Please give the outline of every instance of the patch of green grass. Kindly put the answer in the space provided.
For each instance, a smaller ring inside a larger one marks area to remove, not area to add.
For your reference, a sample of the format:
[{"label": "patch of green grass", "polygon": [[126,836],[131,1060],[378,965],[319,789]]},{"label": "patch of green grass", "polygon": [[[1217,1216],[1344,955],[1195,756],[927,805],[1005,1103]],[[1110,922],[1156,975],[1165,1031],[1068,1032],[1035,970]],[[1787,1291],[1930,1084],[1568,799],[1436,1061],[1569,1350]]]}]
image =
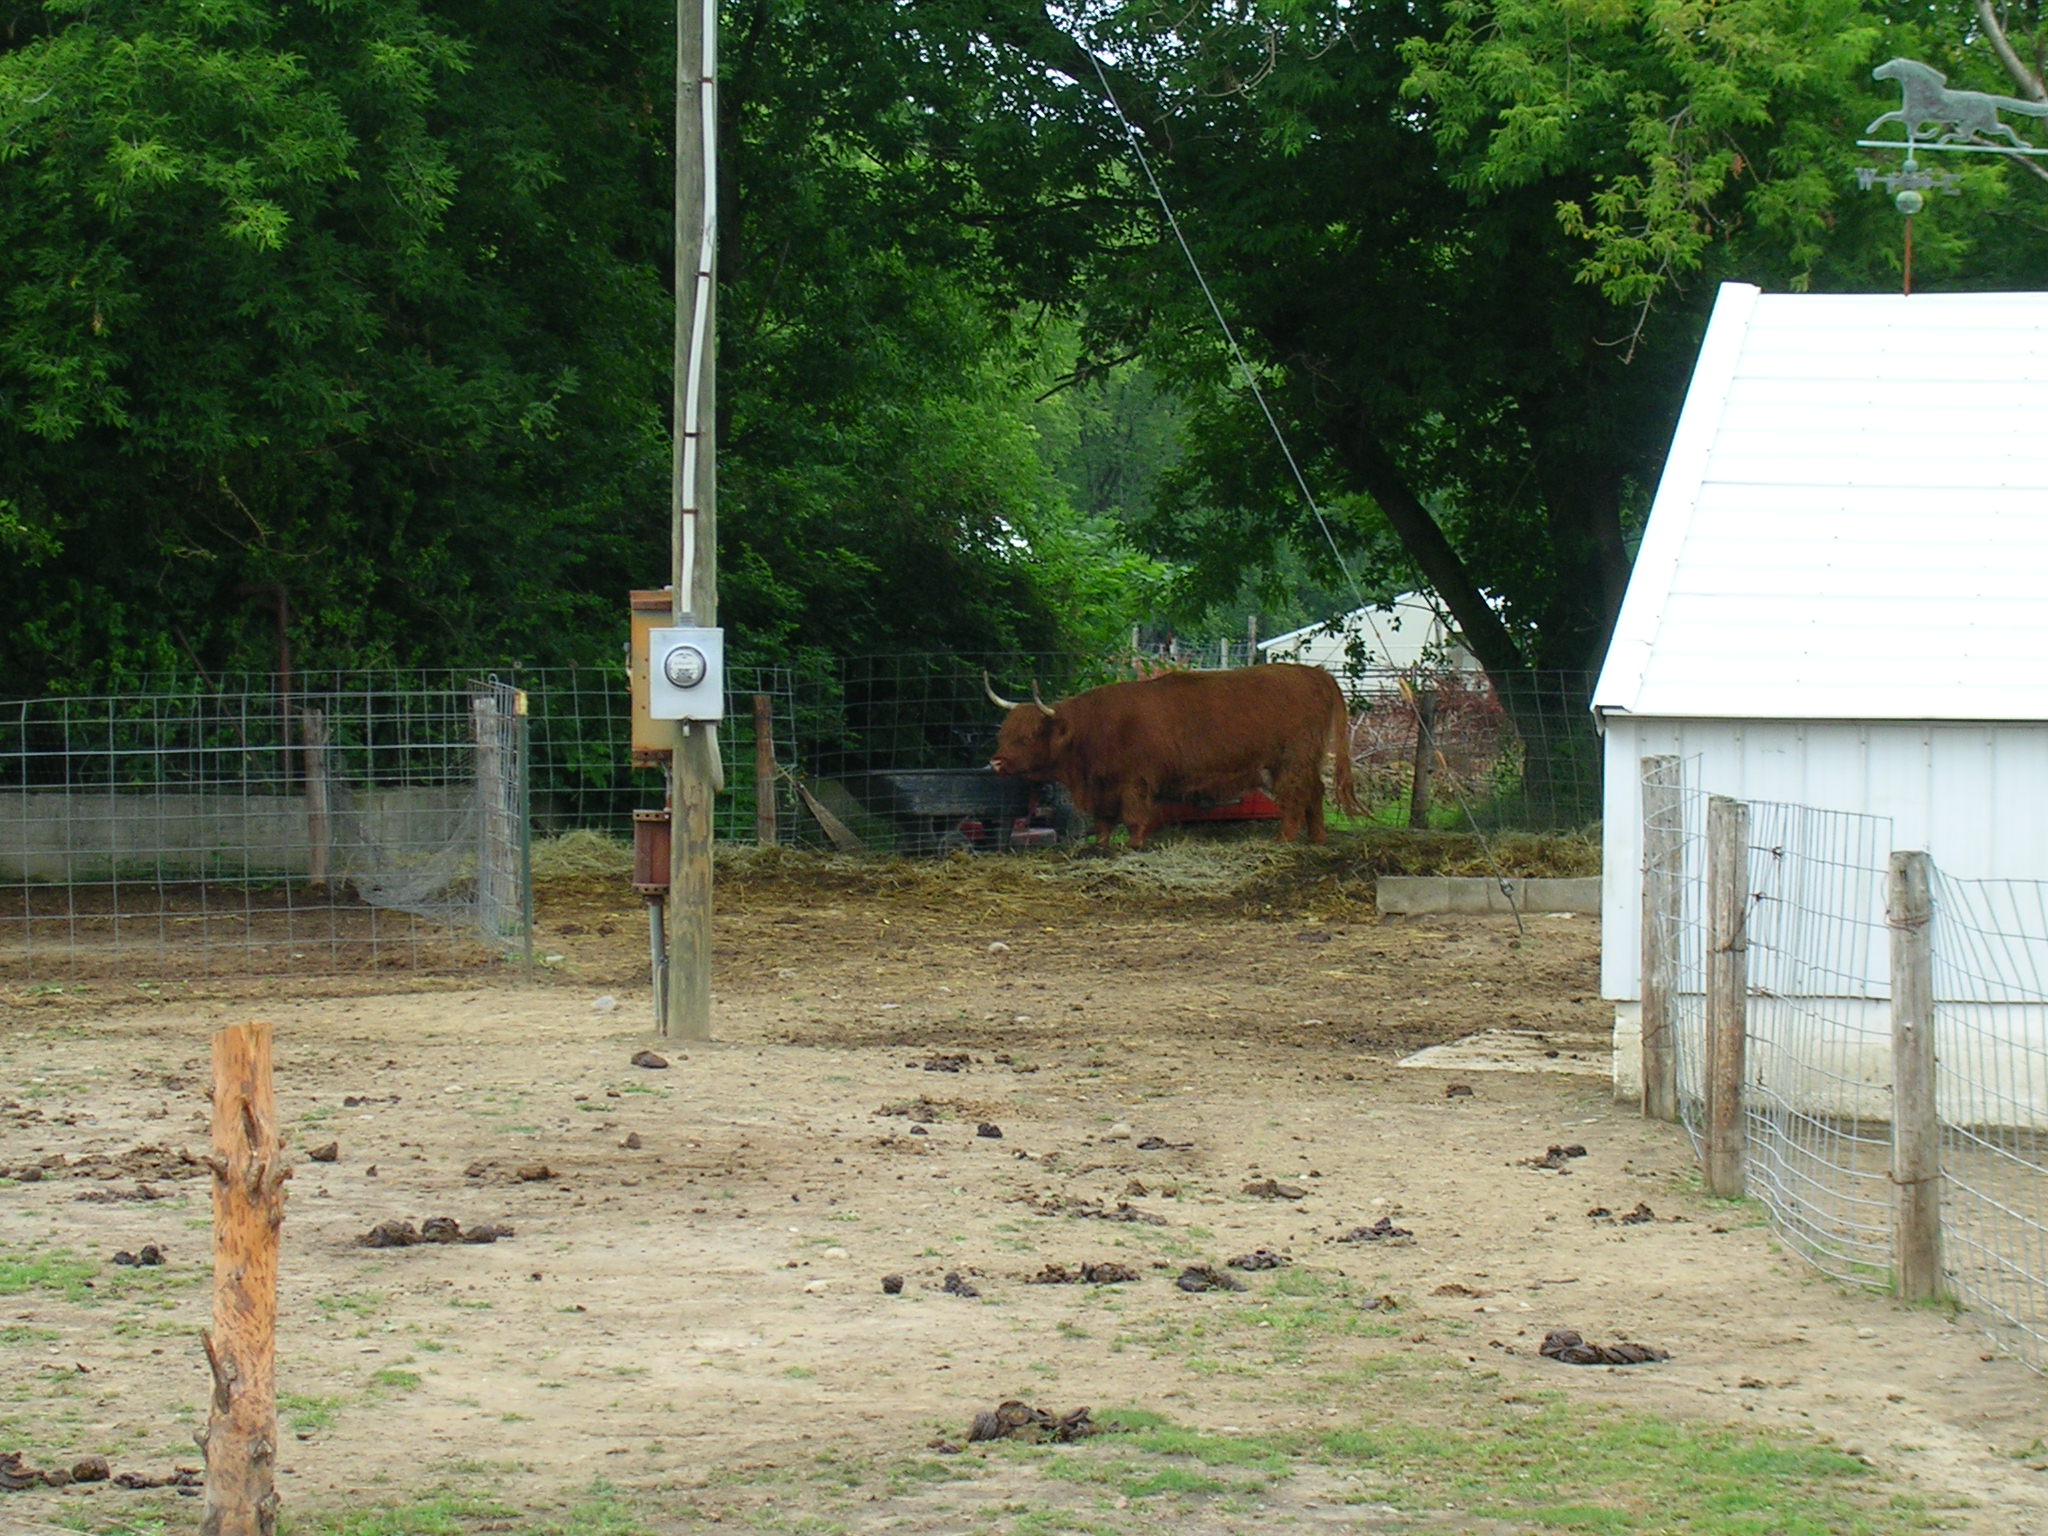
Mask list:
[{"label": "patch of green grass", "polygon": [[380,1291],[362,1291],[345,1293],[325,1294],[315,1297],[315,1306],[323,1316],[331,1320],[346,1316],[367,1316],[378,1312],[387,1302],[387,1294]]},{"label": "patch of green grass", "polygon": [[1274,1360],[1285,1362],[1299,1361],[1328,1339],[1391,1338],[1400,1336],[1402,1328],[1390,1320],[1358,1309],[1344,1300],[1300,1300],[1278,1297],[1261,1301],[1241,1312],[1242,1322],[1259,1331]]},{"label": "patch of green grass", "polygon": [[277,1405],[280,1413],[288,1419],[295,1432],[314,1433],[331,1428],[339,1411],[345,1402],[340,1396],[305,1395],[280,1392],[277,1397]]},{"label": "patch of green grass", "polygon": [[[1120,1442],[1154,1454],[1188,1459],[1209,1467],[1251,1468],[1276,1476],[1287,1476],[1296,1447],[1292,1437],[1269,1437],[1265,1439],[1202,1432],[1167,1422],[1128,1430],[1129,1440]],[[1124,1424],[1123,1414],[1112,1414],[1108,1422]]]},{"label": "patch of green grass", "polygon": [[1886,1490],[1859,1460],[1814,1442],[1771,1440],[1723,1427],[1686,1425],[1653,1417],[1549,1400],[1505,1423],[1480,1417],[1452,1425],[1423,1425],[1413,1415],[1387,1419],[1374,1426],[1334,1430],[1322,1436],[1314,1454],[1332,1463],[1369,1465],[1386,1480],[1389,1502],[1454,1503],[1476,1515],[1562,1532],[1636,1531],[1653,1527],[1680,1536],[1901,1536],[1938,1530],[1941,1524],[1920,1500]]},{"label": "patch of green grass", "polygon": [[28,1254],[0,1253],[0,1295],[15,1295],[44,1292],[53,1293],[73,1302],[102,1299],[96,1295],[101,1268],[98,1262],[80,1256],[66,1249],[55,1249],[44,1252]]},{"label": "patch of green grass", "polygon": [[888,1468],[887,1474],[888,1491],[893,1495],[899,1495],[908,1490],[925,1485],[972,1479],[979,1470],[971,1463],[956,1459],[920,1458]]},{"label": "patch of green grass", "polygon": [[280,1536],[465,1536],[486,1526],[500,1530],[520,1528],[512,1523],[517,1513],[506,1505],[471,1494],[436,1494],[405,1504],[301,1515],[287,1505],[280,1520]]},{"label": "patch of green grass", "polygon": [[1327,1296],[1344,1291],[1343,1281],[1314,1270],[1298,1267],[1284,1267],[1274,1271],[1265,1289],[1269,1295],[1303,1298]]},{"label": "patch of green grass", "polygon": [[416,1372],[399,1367],[383,1367],[374,1372],[371,1377],[371,1385],[387,1392],[401,1392],[415,1390],[421,1385],[422,1377]]},{"label": "patch of green grass", "polygon": [[600,1479],[593,1482],[585,1494],[557,1519],[551,1519],[533,1527],[534,1536],[648,1536],[651,1528],[610,1484]]}]

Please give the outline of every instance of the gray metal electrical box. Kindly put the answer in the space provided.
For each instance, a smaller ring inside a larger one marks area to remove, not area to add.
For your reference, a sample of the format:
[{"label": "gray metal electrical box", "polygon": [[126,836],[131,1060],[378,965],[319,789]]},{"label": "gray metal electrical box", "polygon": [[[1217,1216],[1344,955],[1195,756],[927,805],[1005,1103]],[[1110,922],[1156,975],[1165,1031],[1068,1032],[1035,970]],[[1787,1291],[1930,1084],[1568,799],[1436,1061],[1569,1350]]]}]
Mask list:
[{"label": "gray metal electrical box", "polygon": [[651,629],[648,633],[649,712],[652,718],[662,720],[717,721],[724,716],[723,631],[715,628],[672,627]]}]

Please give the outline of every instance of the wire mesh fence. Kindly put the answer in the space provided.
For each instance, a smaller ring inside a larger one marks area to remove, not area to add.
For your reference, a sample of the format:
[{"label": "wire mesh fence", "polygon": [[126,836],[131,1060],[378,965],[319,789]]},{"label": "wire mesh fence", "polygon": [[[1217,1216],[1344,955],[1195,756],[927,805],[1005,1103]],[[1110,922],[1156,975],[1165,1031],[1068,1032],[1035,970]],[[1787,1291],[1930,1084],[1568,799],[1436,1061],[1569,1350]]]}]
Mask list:
[{"label": "wire mesh fence", "polygon": [[[452,671],[158,679],[133,695],[0,701],[0,978],[36,984],[121,965],[143,951],[181,956],[165,975],[469,970],[524,951],[530,926],[529,838],[582,830],[629,842],[635,815],[666,803],[665,770],[635,744],[630,690],[624,666],[511,670],[490,677]],[[916,654],[845,659],[801,668],[728,668],[728,716],[717,729],[726,790],[715,799],[715,838],[912,855],[1041,847],[1085,833],[1060,789],[997,777],[987,766],[1004,711],[989,693],[1055,701],[1085,687],[1150,675],[1164,663],[1137,648],[1122,656]],[[1445,827],[1579,828],[1600,793],[1583,677],[1539,674],[1495,685],[1473,674],[1406,672],[1351,677],[1355,776],[1374,822]],[[1243,819],[1278,811],[1246,800]]]},{"label": "wire mesh fence", "polygon": [[1957,1296],[1988,1321],[2002,1346],[2048,1372],[2048,883],[2010,880],[1958,880],[1935,873],[1934,959],[1941,1138],[1944,1267]]},{"label": "wire mesh fence", "polygon": [[1786,1241],[1818,1268],[1846,1281],[1883,1284],[1890,1273],[1892,1240],[1889,980],[1885,906],[1892,828],[1886,818],[1751,801],[1747,937],[1748,986],[1745,1114],[1750,1192],[1767,1206]]},{"label": "wire mesh fence", "polygon": [[291,690],[191,688],[116,698],[58,698],[0,704],[0,975],[35,980],[106,971],[148,980],[138,955],[179,954],[178,975],[261,974],[344,968],[466,969],[493,964],[523,945],[527,928],[527,726],[519,690],[501,681],[448,674],[389,689],[368,678],[298,678]]},{"label": "wire mesh fence", "polygon": [[[1083,832],[1060,789],[999,779],[987,768],[1004,712],[989,696],[1056,701],[1088,687],[1244,656],[1219,645],[1164,658],[1140,647],[1118,655],[912,653],[844,658],[800,668],[728,669],[728,714],[720,735],[727,789],[717,803],[715,834],[722,841],[774,841],[801,847],[910,855],[1039,847]],[[1484,829],[1578,830],[1598,815],[1600,760],[1586,703],[1590,678],[1569,673],[1518,673],[1497,687],[1482,675],[1450,671],[1361,673],[1345,680],[1353,702],[1353,768],[1370,820],[1378,824]],[[633,811],[662,804],[661,773],[632,766],[630,704],[622,669],[531,669],[513,674],[531,698],[535,819],[543,833],[585,829],[628,838]]]},{"label": "wire mesh fence", "polygon": [[[850,658],[799,683],[796,761],[808,794],[867,847],[902,853],[1038,845],[1042,832],[1076,832],[1062,795],[996,779],[984,766],[993,751],[1004,710],[989,697],[1052,702],[1085,688],[1150,675],[1167,663],[1145,650],[1118,656],[920,654]],[[1349,672],[1343,680],[1353,715],[1351,746],[1356,786],[1371,823],[1455,829],[1578,830],[1598,817],[1601,761],[1587,703],[1591,678],[1579,673],[1511,674],[1496,682],[1477,672],[1409,670]],[[800,815],[792,838],[826,846],[817,817]],[[1211,652],[1197,649],[1179,656],[1178,666],[1201,671]]]},{"label": "wire mesh fence", "polygon": [[[1853,1283],[1890,1285],[1899,1266],[1902,1118],[1898,1104],[1891,973],[1896,914],[1889,912],[1893,831],[1888,818],[1750,801],[1743,898],[1746,971],[1741,1115],[1747,1192],[1763,1203],[1785,1241],[1819,1270]],[[1941,1269],[1944,1284],[2004,1350],[2048,1372],[2048,882],[1956,880],[1936,872],[1931,924]],[[1647,849],[1671,848],[1670,890],[1650,919],[1674,962],[1671,1010],[1680,1116],[1704,1159],[1708,1156],[1707,795],[1692,788],[1670,799],[1644,827]]]},{"label": "wire mesh fence", "polygon": [[[660,809],[667,794],[662,768],[635,762],[631,698],[625,667],[520,669],[508,673],[529,698],[535,829],[544,836],[586,830],[621,840],[631,839],[635,810]],[[760,841],[763,828],[788,828],[794,803],[788,776],[795,767],[800,696],[795,675],[785,668],[727,667],[727,717],[717,730],[726,790],[714,804],[714,837],[727,843]]]}]

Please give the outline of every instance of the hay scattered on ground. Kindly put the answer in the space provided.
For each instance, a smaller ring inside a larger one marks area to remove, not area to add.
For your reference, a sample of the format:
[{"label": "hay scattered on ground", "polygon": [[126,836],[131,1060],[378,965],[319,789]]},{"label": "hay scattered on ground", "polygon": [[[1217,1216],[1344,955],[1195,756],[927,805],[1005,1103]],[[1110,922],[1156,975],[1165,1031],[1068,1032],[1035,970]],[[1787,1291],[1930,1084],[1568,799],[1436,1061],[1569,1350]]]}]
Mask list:
[{"label": "hay scattered on ground", "polygon": [[1043,900],[1049,886],[1108,907],[1158,906],[1354,917],[1374,912],[1373,895],[1379,874],[1497,875],[1524,878],[1594,875],[1599,871],[1598,837],[1585,834],[1554,836],[1520,833],[1491,836],[1375,829],[1334,834],[1327,845],[1282,845],[1267,836],[1168,835],[1143,852],[1122,850],[1105,857],[1070,849],[1000,855],[956,854],[939,858],[864,857],[770,848],[719,849],[715,877],[718,888],[733,897],[800,883],[809,892],[895,897],[916,905],[972,903],[991,910]]},{"label": "hay scattered on ground", "polygon": [[631,844],[594,831],[576,830],[559,836],[535,839],[531,852],[533,876],[538,882],[591,875],[616,875],[631,878],[634,856]]}]

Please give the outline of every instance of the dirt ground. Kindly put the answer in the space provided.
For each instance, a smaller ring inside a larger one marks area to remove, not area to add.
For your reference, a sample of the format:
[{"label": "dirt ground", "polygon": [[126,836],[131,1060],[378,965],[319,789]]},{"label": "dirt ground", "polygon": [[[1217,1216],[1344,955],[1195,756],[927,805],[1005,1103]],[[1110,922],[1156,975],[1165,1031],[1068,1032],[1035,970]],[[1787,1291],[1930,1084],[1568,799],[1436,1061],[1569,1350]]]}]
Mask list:
[{"label": "dirt ground", "polygon": [[[981,879],[786,860],[719,884],[712,1043],[652,1036],[644,908],[619,879],[575,881],[542,893],[542,974],[533,984],[258,1002],[240,997],[115,1005],[74,992],[7,1007],[0,1028],[0,1347],[0,1449],[50,1467],[93,1454],[150,1477],[193,1466],[207,1396],[208,1180],[184,1155],[206,1149],[210,1031],[253,1016],[275,1022],[278,1094],[296,1162],[283,1234],[280,1358],[285,1509],[305,1516],[452,1487],[532,1516],[613,1488],[660,1531],[729,1528],[919,1532],[1296,1528],[1532,1532],[1558,1525],[1460,1515],[1454,1495],[1320,1459],[1249,1484],[1134,1494],[967,1438],[977,1414],[1013,1398],[1053,1413],[1126,1411],[1245,1441],[1541,1410],[1637,1409],[1691,1424],[1822,1438],[1969,1534],[2048,1536],[2048,1382],[1990,1351],[1971,1323],[1824,1281],[1782,1252],[1751,1208],[1703,1199],[1684,1137],[1611,1101],[1593,918],[1377,919],[1364,888],[1329,876],[1136,894],[1112,865]],[[96,1485],[0,1493],[0,1518],[102,1530],[197,1522],[175,1494]],[[1413,1052],[1491,1030],[1520,1031],[1519,1068],[1403,1065]],[[361,1245],[375,1225],[440,1217],[513,1229],[492,1244]],[[1556,1328],[1668,1351],[1668,1361],[1572,1366],[1537,1353]],[[1048,1268],[1116,1262],[1135,1273],[1126,1283],[1033,1283]],[[1615,1486],[1611,1530],[1670,1529]],[[1179,1277],[1205,1262],[1248,1289],[1187,1291]],[[1265,1248],[1291,1261],[1267,1271],[1228,1266]],[[162,1265],[114,1265],[153,1244]],[[1405,1236],[1355,1237],[1383,1220]]]}]

